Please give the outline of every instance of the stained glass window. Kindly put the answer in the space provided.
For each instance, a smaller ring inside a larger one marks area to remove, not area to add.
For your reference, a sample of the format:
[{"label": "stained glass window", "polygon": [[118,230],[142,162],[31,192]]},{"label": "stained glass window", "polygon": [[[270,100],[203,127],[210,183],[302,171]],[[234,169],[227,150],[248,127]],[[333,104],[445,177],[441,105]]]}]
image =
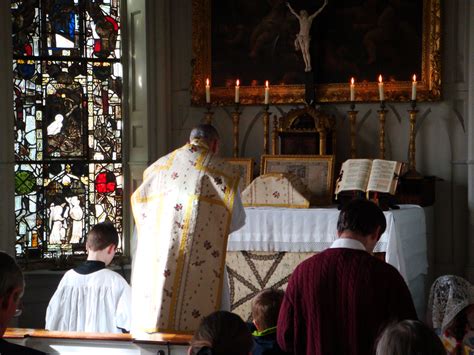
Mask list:
[{"label": "stained glass window", "polygon": [[83,253],[85,235],[92,225],[107,220],[112,221],[120,233],[119,252],[122,245],[122,197],[123,185],[122,162],[122,78],[119,0],[12,0],[11,5],[12,14],[15,138],[15,184],[16,248],[17,256],[44,257],[53,257],[59,254]]}]

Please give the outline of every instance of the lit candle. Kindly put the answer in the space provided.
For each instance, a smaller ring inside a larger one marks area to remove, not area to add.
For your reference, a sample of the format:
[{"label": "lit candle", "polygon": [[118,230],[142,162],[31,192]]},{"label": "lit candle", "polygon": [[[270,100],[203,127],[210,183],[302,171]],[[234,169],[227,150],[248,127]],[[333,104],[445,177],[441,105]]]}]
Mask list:
[{"label": "lit candle", "polygon": [[264,104],[267,105],[269,104],[269,83],[268,79],[265,83],[265,91],[264,100]]},{"label": "lit candle", "polygon": [[353,77],[351,78],[350,89],[350,101],[354,101],[355,99],[355,81]]},{"label": "lit candle", "polygon": [[206,103],[210,103],[210,81],[208,77],[206,80],[205,90],[206,98]]},{"label": "lit candle", "polygon": [[416,76],[414,73],[413,78],[412,87],[411,100],[415,101],[416,99],[416,89],[417,85]]},{"label": "lit candle", "polygon": [[384,101],[384,88],[383,84],[382,77],[383,76],[379,75],[379,81],[378,85],[379,91],[379,95],[380,101]]},{"label": "lit candle", "polygon": [[240,94],[239,96],[240,83],[239,79],[236,80],[235,93],[235,103],[239,103],[239,102]]}]

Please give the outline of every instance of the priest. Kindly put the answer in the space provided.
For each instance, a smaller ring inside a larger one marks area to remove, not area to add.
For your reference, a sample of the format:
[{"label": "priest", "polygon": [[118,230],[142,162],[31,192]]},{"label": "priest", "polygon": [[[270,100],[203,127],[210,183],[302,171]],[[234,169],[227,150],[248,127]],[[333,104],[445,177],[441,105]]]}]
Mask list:
[{"label": "priest", "polygon": [[142,183],[132,195],[132,208],[137,230],[137,244],[132,266],[132,333],[139,337],[142,333],[166,332],[192,334],[197,328],[202,317],[220,309],[222,301],[227,240],[229,233],[242,227],[245,222],[245,215],[238,191],[239,176],[232,166],[216,156],[219,146],[219,136],[213,125],[201,124],[191,131],[188,143],[158,160],[145,170]]}]

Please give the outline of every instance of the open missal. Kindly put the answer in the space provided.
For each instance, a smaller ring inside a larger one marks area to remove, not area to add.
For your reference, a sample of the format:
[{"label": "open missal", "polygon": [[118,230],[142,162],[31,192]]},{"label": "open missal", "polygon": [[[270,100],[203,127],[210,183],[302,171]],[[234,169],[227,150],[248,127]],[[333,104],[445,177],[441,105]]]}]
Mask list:
[{"label": "open missal", "polygon": [[335,195],[343,191],[352,191],[356,190],[366,192],[371,192],[388,193],[394,195],[396,191],[399,177],[402,169],[403,163],[401,162],[376,159],[372,160],[368,159],[347,159],[342,165],[341,170],[336,185]]}]

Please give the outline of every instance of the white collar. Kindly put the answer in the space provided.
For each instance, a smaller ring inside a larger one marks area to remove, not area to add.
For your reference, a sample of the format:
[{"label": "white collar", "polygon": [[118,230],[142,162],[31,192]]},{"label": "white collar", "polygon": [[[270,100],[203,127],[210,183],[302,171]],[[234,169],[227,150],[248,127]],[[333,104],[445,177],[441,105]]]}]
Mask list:
[{"label": "white collar", "polygon": [[354,239],[346,238],[339,238],[334,241],[330,247],[331,248],[346,248],[366,251],[366,249],[364,245],[359,241]]}]

